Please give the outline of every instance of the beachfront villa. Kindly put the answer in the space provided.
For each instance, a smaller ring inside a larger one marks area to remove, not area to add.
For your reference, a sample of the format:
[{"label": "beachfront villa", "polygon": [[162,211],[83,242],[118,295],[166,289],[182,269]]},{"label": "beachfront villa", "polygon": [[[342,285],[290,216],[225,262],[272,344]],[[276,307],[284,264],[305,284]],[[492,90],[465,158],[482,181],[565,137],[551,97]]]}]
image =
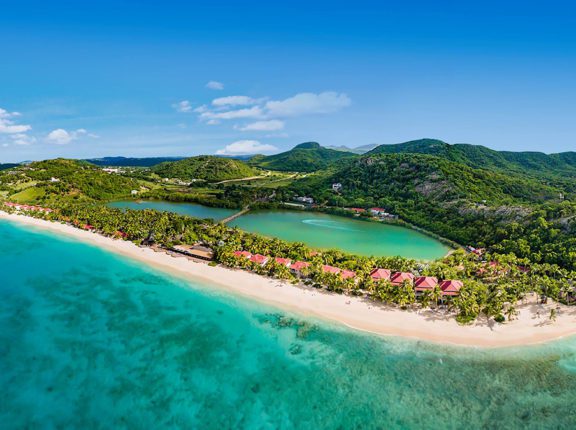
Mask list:
[{"label": "beachfront villa", "polygon": [[374,268],[370,273],[371,278],[375,281],[379,281],[386,280],[386,281],[390,280],[391,276],[391,271],[388,269],[378,268]]},{"label": "beachfront villa", "polygon": [[[369,275],[374,281],[388,281],[394,286],[399,287],[407,283],[413,286],[417,296],[421,295],[426,291],[432,291],[439,285],[443,296],[458,296],[463,284],[461,280],[444,280],[439,284],[437,277],[427,276],[423,276],[415,277],[411,272],[393,272],[385,268],[374,268]],[[301,261],[297,261],[292,264],[290,259],[275,256],[274,261],[278,264],[288,267],[293,274],[299,277],[304,277],[303,270],[310,267],[312,263]],[[321,265],[321,272],[334,275],[338,275],[343,279],[355,279],[357,274],[353,271],[336,267],[329,265]],[[266,265],[270,257],[258,254],[252,254],[247,251],[234,251],[233,255],[238,258],[246,258],[255,263],[262,266]]]},{"label": "beachfront villa", "polygon": [[414,275],[412,273],[408,272],[395,272],[390,279],[392,285],[399,286],[407,282],[411,284],[412,284],[414,279]]},{"label": "beachfront villa", "polygon": [[445,296],[455,296],[459,295],[460,289],[461,289],[463,285],[462,281],[458,280],[445,280],[441,282],[440,283],[440,288],[442,291],[442,295]]},{"label": "beachfront villa", "polygon": [[291,260],[287,258],[276,257],[275,260],[276,263],[280,265],[283,265],[290,268]]},{"label": "beachfront villa", "polygon": [[28,205],[10,202],[5,202],[4,205],[8,207],[11,207],[18,211],[35,211],[40,212],[49,213],[53,212],[53,210],[49,208],[42,207],[33,205]]},{"label": "beachfront villa", "polygon": [[416,295],[421,294],[427,291],[433,291],[436,286],[438,285],[438,281],[436,277],[425,276],[421,276],[416,278],[414,284]]},{"label": "beachfront villa", "polygon": [[246,251],[235,251],[234,254],[235,257],[243,257],[249,259],[252,255],[250,252]]},{"label": "beachfront villa", "polygon": [[310,263],[301,261],[296,261],[296,262],[290,265],[290,271],[294,274],[298,276],[302,276],[303,275],[302,271],[310,266]]},{"label": "beachfront villa", "polygon": [[268,262],[269,258],[263,255],[259,254],[253,254],[250,258],[249,256],[250,261],[257,264],[261,266],[263,266]]}]

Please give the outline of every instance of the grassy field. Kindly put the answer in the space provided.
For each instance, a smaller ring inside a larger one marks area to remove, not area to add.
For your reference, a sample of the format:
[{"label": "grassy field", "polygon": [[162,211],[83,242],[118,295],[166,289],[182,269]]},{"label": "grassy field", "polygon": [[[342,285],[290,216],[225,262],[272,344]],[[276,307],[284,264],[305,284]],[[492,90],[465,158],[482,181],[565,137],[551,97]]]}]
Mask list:
[{"label": "grassy field", "polygon": [[34,187],[30,187],[17,193],[12,195],[11,198],[12,201],[20,203],[33,203],[45,195],[44,189]]}]

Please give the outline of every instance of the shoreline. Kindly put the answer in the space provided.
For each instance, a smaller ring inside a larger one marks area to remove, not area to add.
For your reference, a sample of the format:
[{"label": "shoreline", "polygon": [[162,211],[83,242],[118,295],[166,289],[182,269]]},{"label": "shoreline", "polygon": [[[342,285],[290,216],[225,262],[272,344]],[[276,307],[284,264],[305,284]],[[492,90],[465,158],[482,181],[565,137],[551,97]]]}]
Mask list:
[{"label": "shoreline", "polygon": [[363,298],[340,295],[257,275],[243,270],[216,266],[191,261],[185,258],[175,258],[163,252],[155,252],[150,248],[141,248],[129,241],[117,240],[59,223],[47,221],[22,215],[10,214],[0,211],[0,219],[31,226],[61,234],[98,246],[106,250],[147,264],[162,271],[196,282],[205,281],[217,288],[304,316],[308,315],[343,325],[349,328],[378,335],[409,338],[438,344],[485,348],[492,348],[531,345],[552,341],[576,334],[576,308],[558,304],[559,309],[555,323],[548,319],[550,310],[558,305],[552,301],[545,306],[532,302],[517,305],[519,315],[515,320],[504,324],[486,321],[482,318],[470,325],[462,326],[456,322],[453,315],[430,309],[405,311]]}]

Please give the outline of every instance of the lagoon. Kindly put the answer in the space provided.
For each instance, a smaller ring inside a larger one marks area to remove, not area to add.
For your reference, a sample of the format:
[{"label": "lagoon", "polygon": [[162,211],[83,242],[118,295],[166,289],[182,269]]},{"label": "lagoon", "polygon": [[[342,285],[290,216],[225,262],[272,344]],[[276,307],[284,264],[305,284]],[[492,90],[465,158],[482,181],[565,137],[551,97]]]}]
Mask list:
[{"label": "lagoon", "polygon": [[274,211],[260,211],[250,212],[232,221],[230,225],[236,226],[244,230],[282,239],[289,241],[298,241],[303,242],[310,246],[324,249],[333,248],[356,254],[370,256],[399,256],[416,259],[429,260],[437,259],[447,254],[450,248],[437,240],[417,231],[404,227],[393,225],[359,220],[314,212],[278,210]]},{"label": "lagoon", "polygon": [[[451,248],[437,240],[420,232],[405,227],[375,222],[371,222],[316,212],[289,210],[262,210],[250,212],[230,222],[229,225],[251,232],[294,242],[303,242],[309,246],[324,249],[336,248],[346,252],[368,256],[396,256],[424,260],[434,260],[447,254]],[[176,203],[160,201],[119,201],[110,203],[111,207],[135,209],[153,209],[163,211],[168,211],[200,218],[211,218],[217,221],[232,215],[238,210],[209,207],[191,203]]]},{"label": "lagoon", "polygon": [[109,203],[108,206],[118,208],[125,208],[137,210],[150,209],[161,211],[166,211],[199,218],[209,218],[218,221],[231,215],[238,210],[224,208],[212,207],[191,203],[177,203],[173,202],[148,200],[136,201],[130,200],[128,201],[117,201]]},{"label": "lagoon", "polygon": [[0,266],[3,271],[0,294],[0,418],[3,428],[177,428],[310,429],[337,428],[441,429],[452,428],[572,428],[576,382],[576,338],[538,346],[493,350],[457,348],[369,335],[255,303],[218,290],[214,285],[187,282],[92,246],[29,227],[0,220]]}]

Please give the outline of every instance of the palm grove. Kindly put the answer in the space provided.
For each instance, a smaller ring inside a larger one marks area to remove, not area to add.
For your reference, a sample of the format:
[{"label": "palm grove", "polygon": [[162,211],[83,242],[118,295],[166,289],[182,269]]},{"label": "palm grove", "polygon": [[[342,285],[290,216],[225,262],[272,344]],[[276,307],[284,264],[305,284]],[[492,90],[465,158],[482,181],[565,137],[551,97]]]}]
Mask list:
[{"label": "palm grove", "polygon": [[[365,155],[343,154],[310,144],[267,161],[265,157],[256,157],[238,169],[238,177],[252,176],[263,167],[289,170],[305,154],[307,166],[316,164],[321,167],[306,176],[275,188],[271,199],[270,189],[251,184],[230,186],[212,185],[216,178],[209,176],[222,171],[216,158],[197,157],[176,166],[179,179],[205,179],[209,193],[197,193],[195,184],[177,192],[158,186],[158,173],[153,168],[111,176],[89,163],[64,160],[35,163],[6,170],[0,174],[0,193],[7,200],[18,198],[47,205],[58,210],[49,214],[31,214],[80,225],[89,224],[104,234],[114,236],[121,232],[126,239],[140,243],[153,233],[156,242],[163,245],[204,243],[214,249],[216,261],[230,266],[247,268],[261,274],[297,281],[292,273],[272,258],[264,266],[233,256],[235,250],[310,262],[305,281],[316,287],[353,295],[368,295],[376,300],[405,307],[438,305],[441,295],[437,288],[426,293],[417,299],[410,285],[393,286],[387,281],[374,281],[369,275],[373,268],[380,267],[443,279],[462,279],[464,283],[459,295],[444,304],[456,311],[459,322],[468,322],[482,315],[501,321],[515,316],[517,303],[532,291],[563,301],[572,298],[576,266],[576,206],[572,201],[576,188],[576,171],[569,156],[553,159],[524,160],[518,154],[510,161],[481,153],[494,164],[488,169],[479,167],[483,161],[477,150],[459,149],[456,155],[437,154],[439,141],[420,142],[415,149],[413,143],[387,146],[396,149],[393,153],[374,150]],[[257,202],[259,207],[275,206],[298,195],[311,195],[320,205],[316,210],[332,210],[345,207],[384,206],[408,222],[460,243],[489,248],[482,258],[460,250],[443,259],[429,263],[394,257],[371,258],[347,254],[337,250],[328,250],[317,253],[301,243],[291,243],[247,233],[224,225],[169,213],[112,209],[101,203],[108,200],[127,197],[133,189],[142,190],[140,196],[162,196],[211,204],[220,201],[225,192],[228,203],[239,207],[265,194],[268,198]],[[356,272],[356,277],[347,279],[320,270],[323,263]],[[334,182],[343,183],[342,192],[334,193],[329,186]],[[163,175],[171,176],[170,164],[160,166]],[[193,168],[195,177],[186,177],[188,168]],[[197,168],[197,158],[201,159],[202,169]],[[545,163],[552,163],[557,167],[551,170]],[[225,172],[226,180],[235,176]]]}]

